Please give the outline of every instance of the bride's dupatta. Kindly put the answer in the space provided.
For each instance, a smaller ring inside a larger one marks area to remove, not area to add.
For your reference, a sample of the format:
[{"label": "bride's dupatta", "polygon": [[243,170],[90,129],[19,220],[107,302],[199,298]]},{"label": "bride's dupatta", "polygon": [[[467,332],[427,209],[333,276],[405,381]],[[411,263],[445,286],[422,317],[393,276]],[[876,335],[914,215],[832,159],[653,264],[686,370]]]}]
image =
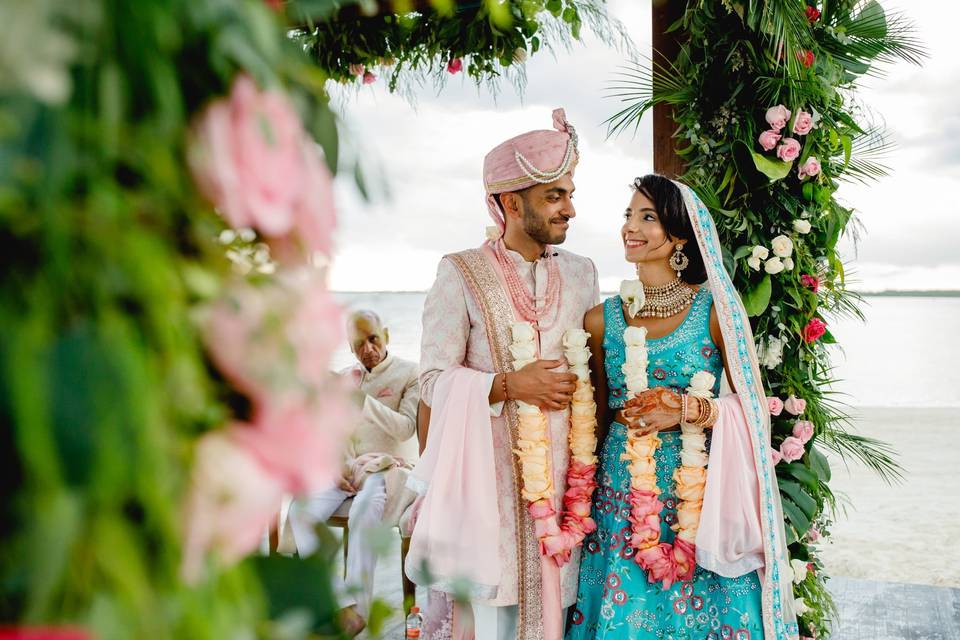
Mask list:
[{"label": "bride's dupatta", "polygon": [[726,363],[736,394],[719,399],[720,417],[714,427],[705,498],[697,538],[697,563],[723,574],[741,575],[758,567],[761,579],[764,638],[768,640],[798,637],[790,567],[787,555],[781,499],[771,457],[769,413],[749,319],[738,294],[724,267],[718,235],[710,213],[696,194],[686,185],[676,182],[681,191],[704,262],[723,338]]}]

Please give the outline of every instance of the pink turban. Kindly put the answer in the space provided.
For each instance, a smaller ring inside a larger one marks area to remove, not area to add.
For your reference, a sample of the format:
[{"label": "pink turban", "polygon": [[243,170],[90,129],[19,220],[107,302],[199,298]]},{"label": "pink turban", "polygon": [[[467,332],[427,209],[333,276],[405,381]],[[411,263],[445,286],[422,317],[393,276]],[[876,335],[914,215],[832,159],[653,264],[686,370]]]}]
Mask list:
[{"label": "pink turban", "polygon": [[539,184],[553,182],[567,173],[573,173],[579,157],[577,148],[578,138],[573,126],[568,123],[563,108],[553,110],[553,125],[556,130],[537,130],[528,132],[507,140],[488,153],[484,160],[483,174],[489,212],[501,234],[505,228],[504,216],[495,199],[494,194],[517,191]]}]

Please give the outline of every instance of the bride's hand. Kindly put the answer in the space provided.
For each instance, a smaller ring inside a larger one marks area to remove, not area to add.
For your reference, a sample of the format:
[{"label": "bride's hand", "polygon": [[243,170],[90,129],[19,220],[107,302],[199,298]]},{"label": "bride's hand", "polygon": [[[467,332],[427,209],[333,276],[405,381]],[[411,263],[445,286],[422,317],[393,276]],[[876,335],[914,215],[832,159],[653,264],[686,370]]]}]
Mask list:
[{"label": "bride's hand", "polygon": [[679,424],[681,417],[682,396],[666,387],[657,387],[640,393],[626,402],[623,411],[624,418],[628,421],[631,428],[638,429],[641,435],[645,435],[673,427]]}]

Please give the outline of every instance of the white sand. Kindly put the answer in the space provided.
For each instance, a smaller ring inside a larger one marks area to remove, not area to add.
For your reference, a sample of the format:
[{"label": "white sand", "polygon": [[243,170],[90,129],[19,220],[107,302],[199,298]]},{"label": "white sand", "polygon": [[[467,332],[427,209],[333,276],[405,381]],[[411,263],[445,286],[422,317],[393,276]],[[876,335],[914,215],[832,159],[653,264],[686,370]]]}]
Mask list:
[{"label": "white sand", "polygon": [[831,485],[837,497],[847,497],[846,513],[839,513],[829,542],[819,544],[820,554],[828,574],[873,580],[960,587],[960,484],[958,458],[960,439],[960,410],[950,409],[871,409],[854,410],[856,432],[887,441],[900,452],[899,462],[905,471],[902,484],[888,485],[869,469],[851,461],[848,468],[835,454],[829,453],[833,474]]}]

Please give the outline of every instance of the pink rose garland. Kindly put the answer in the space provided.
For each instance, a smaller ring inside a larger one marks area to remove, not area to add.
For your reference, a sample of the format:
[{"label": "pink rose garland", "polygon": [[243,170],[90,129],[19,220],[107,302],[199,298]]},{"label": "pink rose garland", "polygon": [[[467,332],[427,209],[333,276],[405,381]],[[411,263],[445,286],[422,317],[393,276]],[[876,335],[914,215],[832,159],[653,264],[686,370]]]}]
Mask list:
[{"label": "pink rose garland", "polygon": [[285,95],[275,91],[260,91],[249,76],[240,75],[234,83],[229,97],[215,101],[202,112],[192,126],[187,155],[197,185],[231,227],[237,228],[252,227],[273,243],[300,245],[305,252],[320,251],[329,254],[335,215],[332,193],[332,179],[313,142],[303,129],[297,113]]}]

